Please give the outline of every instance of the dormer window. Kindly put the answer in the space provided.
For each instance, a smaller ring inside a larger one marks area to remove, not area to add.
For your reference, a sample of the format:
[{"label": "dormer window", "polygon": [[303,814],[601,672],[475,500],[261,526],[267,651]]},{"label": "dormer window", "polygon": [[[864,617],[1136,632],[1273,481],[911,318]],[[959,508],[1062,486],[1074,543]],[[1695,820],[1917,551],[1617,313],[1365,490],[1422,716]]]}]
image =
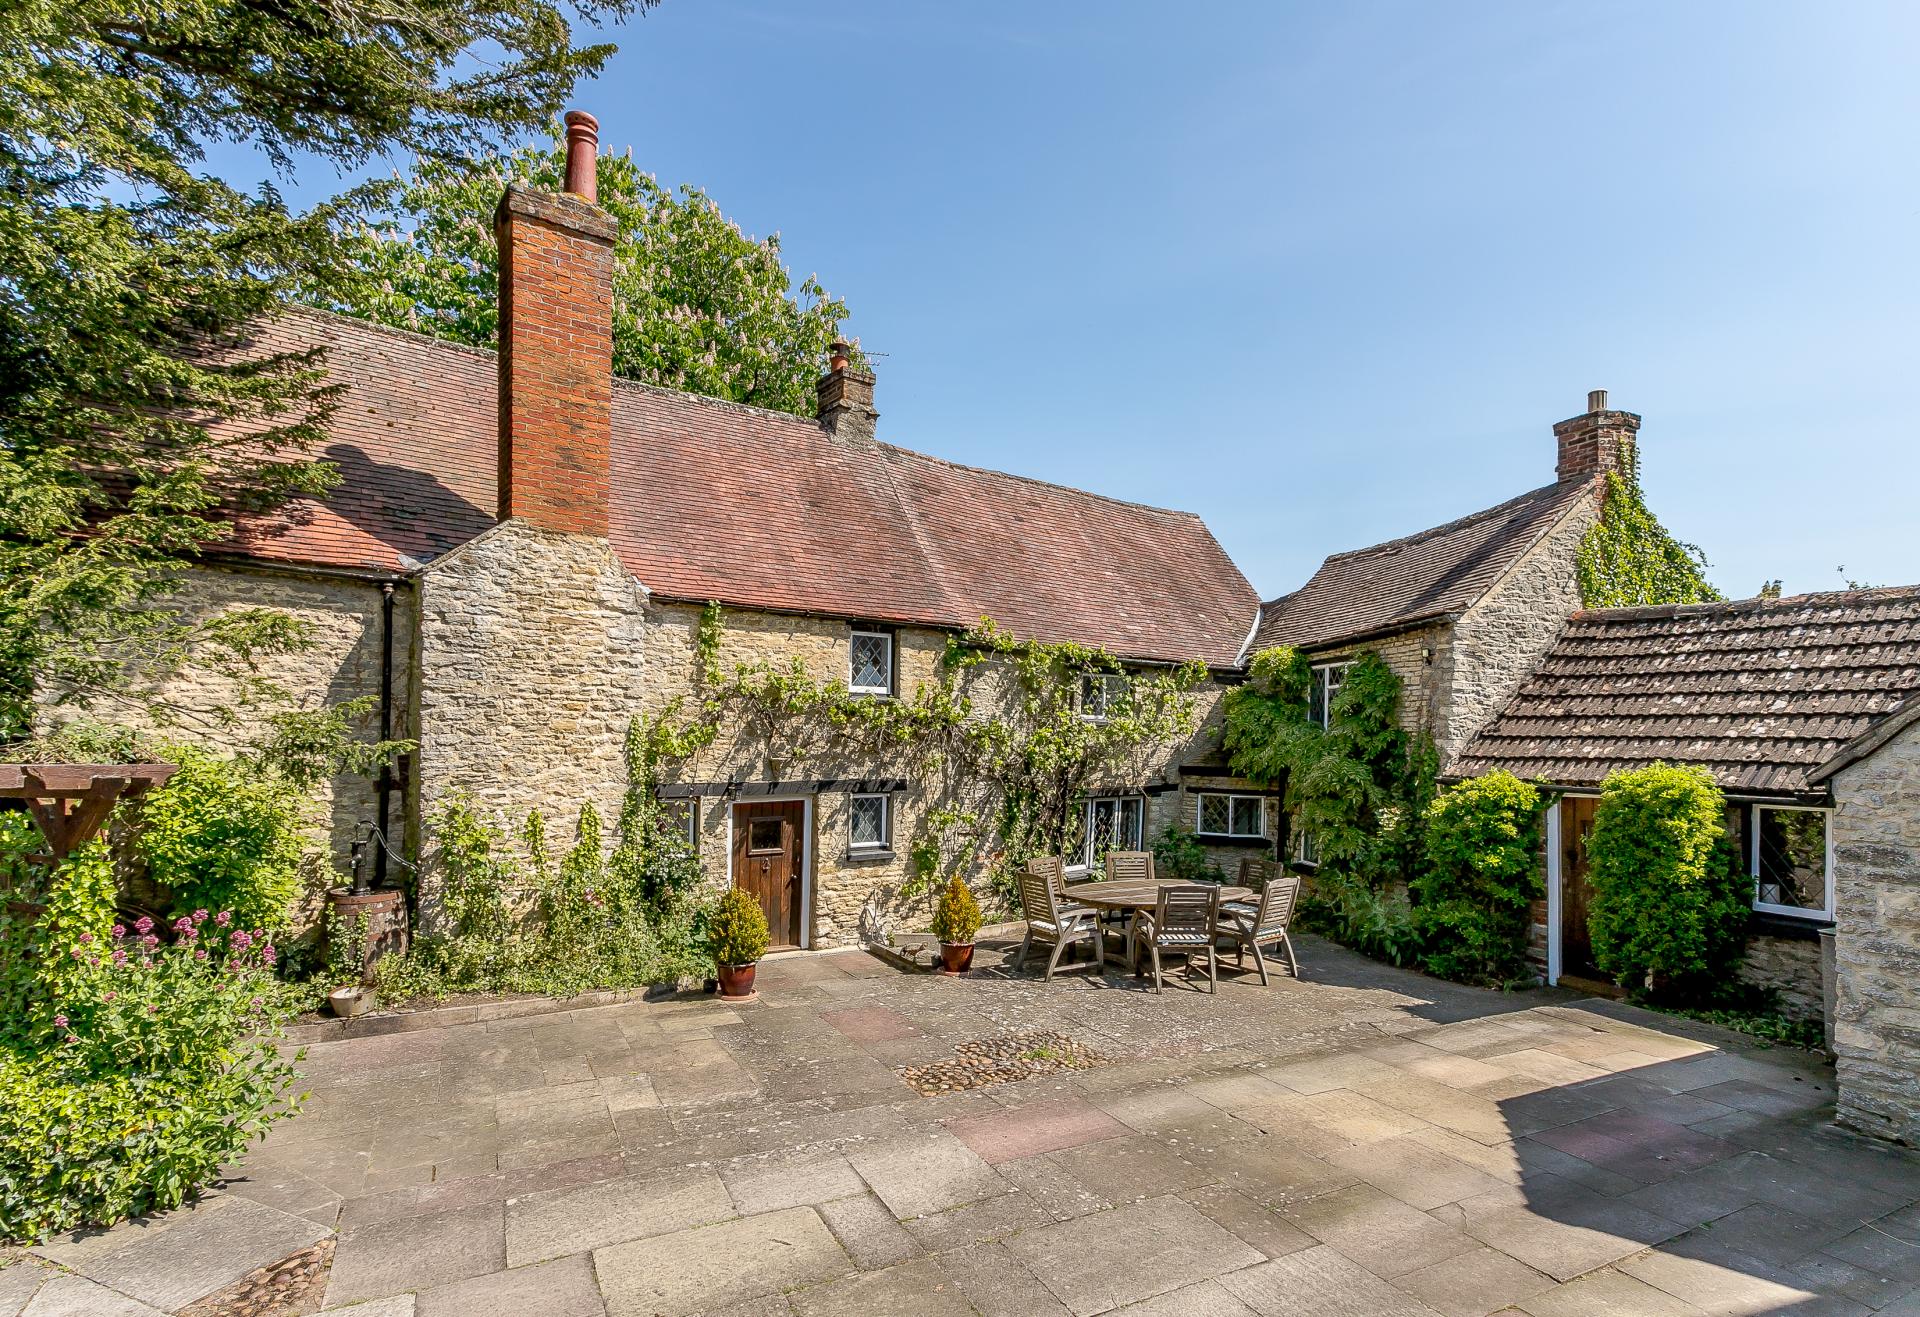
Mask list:
[{"label": "dormer window", "polygon": [[1099,673],[1082,676],[1080,716],[1090,721],[1105,721],[1117,712],[1128,691],[1128,678],[1123,674]]},{"label": "dormer window", "polygon": [[888,632],[854,631],[851,636],[849,650],[849,688],[853,693],[876,695],[890,695],[893,690],[894,662],[894,636]]}]

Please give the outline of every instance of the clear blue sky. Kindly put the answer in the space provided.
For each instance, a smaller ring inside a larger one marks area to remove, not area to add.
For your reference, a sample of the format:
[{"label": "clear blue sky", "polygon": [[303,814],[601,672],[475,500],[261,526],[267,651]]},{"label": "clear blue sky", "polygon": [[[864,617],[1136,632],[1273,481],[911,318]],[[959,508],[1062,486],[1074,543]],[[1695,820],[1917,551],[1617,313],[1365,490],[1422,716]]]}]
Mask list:
[{"label": "clear blue sky", "polygon": [[852,307],[851,329],[877,354],[882,438],[927,452],[1201,513],[1264,596],[1295,588],[1323,556],[1454,518],[1552,480],[1552,422],[1581,411],[1590,387],[1643,416],[1642,459],[1651,504],[1674,531],[1706,548],[1717,584],[1738,597],[1779,576],[1789,593],[1841,586],[1836,569],[1878,585],[1918,582],[1920,238],[1920,7],[1909,3],[1162,3],[796,4],[788,0],[671,0],[614,34],[622,52],[576,100],[663,182],[697,182],[750,232],[780,231],[795,273],[813,271]]}]

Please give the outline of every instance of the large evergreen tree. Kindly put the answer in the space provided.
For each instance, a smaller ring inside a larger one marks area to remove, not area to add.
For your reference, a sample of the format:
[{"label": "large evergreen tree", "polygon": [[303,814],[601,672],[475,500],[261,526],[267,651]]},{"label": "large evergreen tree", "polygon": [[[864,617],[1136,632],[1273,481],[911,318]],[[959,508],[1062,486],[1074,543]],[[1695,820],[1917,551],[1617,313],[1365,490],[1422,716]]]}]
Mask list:
[{"label": "large evergreen tree", "polygon": [[324,490],[333,478],[324,465],[301,460],[333,400],[318,355],[241,353],[242,330],[298,288],[329,288],[347,274],[355,216],[373,213],[380,192],[364,186],[306,212],[292,211],[273,187],[244,192],[208,171],[204,151],[213,142],[252,143],[287,177],[302,160],[350,171],[394,150],[449,161],[551,121],[578,77],[601,68],[610,45],[572,46],[572,24],[647,7],[653,0],[422,0],[400,8],[354,0],[17,0],[0,8],[0,741],[27,729],[37,689],[86,699],[127,693],[126,672],[201,654],[238,663],[300,639],[290,620],[265,612],[236,612],[210,624],[185,621],[161,605],[177,569],[226,535],[218,509]]},{"label": "large evergreen tree", "polygon": [[[677,195],[637,168],[629,155],[605,152],[598,161],[598,203],[619,222],[614,275],[614,370],[623,377],[808,416],[815,411],[814,385],[847,310],[810,275],[795,285],[782,259],[779,237],[750,238],[695,187],[682,187]],[[477,346],[493,347],[497,332],[497,258],[491,216],[507,182],[559,192],[564,171],[564,142],[466,161],[423,158],[399,185],[389,215],[352,235],[357,279],[322,290],[316,300],[341,311]]]}]

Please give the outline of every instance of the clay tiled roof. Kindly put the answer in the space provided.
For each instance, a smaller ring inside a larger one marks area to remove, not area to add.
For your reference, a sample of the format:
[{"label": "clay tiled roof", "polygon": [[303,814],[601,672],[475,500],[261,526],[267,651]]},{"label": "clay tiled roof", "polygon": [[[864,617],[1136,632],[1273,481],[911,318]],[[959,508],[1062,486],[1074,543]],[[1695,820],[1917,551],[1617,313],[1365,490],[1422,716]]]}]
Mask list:
[{"label": "clay tiled roof", "polygon": [[[661,597],[869,620],[966,627],[986,616],[1023,638],[1093,643],[1130,658],[1232,665],[1256,613],[1258,597],[1198,517],[943,461],[894,446],[832,439],[812,420],[619,381],[613,400],[611,540],[634,576]],[[493,525],[497,494],[494,355],[337,317],[301,312],[270,329],[275,347],[325,341],[334,378],[348,385],[326,454],[343,468],[344,482],[322,503],[305,502],[269,522],[249,524],[233,546],[253,556],[337,567],[400,568],[401,556],[425,562]]]},{"label": "clay tiled roof", "polygon": [[1282,645],[1311,650],[1460,613],[1479,600],[1517,559],[1536,543],[1580,497],[1589,496],[1594,486],[1583,481],[1545,487],[1468,517],[1403,538],[1329,557],[1302,589],[1264,605],[1252,649]]},{"label": "clay tiled roof", "polygon": [[1501,714],[1468,745],[1451,771],[1463,777],[1499,768],[1562,786],[1596,786],[1611,770],[1659,761],[1705,764],[1727,791],[1759,795],[1808,794],[1811,774],[1920,694],[1920,586],[1705,605],[1594,611],[1574,615],[1554,646]]}]

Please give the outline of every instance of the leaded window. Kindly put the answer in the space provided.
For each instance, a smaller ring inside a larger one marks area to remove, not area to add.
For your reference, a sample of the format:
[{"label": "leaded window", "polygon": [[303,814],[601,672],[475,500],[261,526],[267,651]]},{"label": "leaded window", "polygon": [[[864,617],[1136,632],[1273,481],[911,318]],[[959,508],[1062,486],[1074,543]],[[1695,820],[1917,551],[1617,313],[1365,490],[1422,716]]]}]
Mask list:
[{"label": "leaded window", "polygon": [[1089,868],[1099,865],[1108,852],[1114,850],[1137,850],[1141,848],[1144,802],[1139,796],[1095,797],[1083,803],[1078,865]]},{"label": "leaded window", "polygon": [[849,688],[855,692],[873,694],[890,694],[893,686],[893,636],[889,633],[856,631],[851,635],[849,651]]},{"label": "leaded window", "polygon": [[1831,918],[1833,909],[1828,844],[1828,811],[1817,809],[1798,809],[1755,806],[1751,842],[1751,867],[1755,882],[1755,907],[1766,911],[1806,917]]},{"label": "leaded window", "polygon": [[1086,674],[1082,679],[1080,712],[1082,717],[1094,721],[1103,721],[1113,716],[1118,710],[1128,690],[1128,678],[1123,674]]},{"label": "leaded window", "polygon": [[1351,662],[1315,665],[1312,669],[1312,682],[1309,692],[1309,720],[1324,728],[1330,725],[1333,703],[1342,687]]},{"label": "leaded window", "polygon": [[1197,832],[1203,835],[1235,837],[1261,837],[1265,836],[1264,803],[1260,797],[1219,793],[1202,793],[1197,796]]},{"label": "leaded window", "polygon": [[890,797],[883,794],[863,794],[850,796],[850,847],[854,850],[873,850],[886,849],[889,844]]}]

